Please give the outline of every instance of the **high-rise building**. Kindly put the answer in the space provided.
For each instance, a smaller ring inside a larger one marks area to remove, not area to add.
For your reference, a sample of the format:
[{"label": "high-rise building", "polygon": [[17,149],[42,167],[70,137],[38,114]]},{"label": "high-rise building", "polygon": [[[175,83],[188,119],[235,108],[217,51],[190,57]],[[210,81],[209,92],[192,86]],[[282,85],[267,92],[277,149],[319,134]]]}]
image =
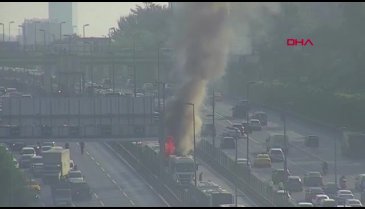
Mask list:
[{"label": "high-rise building", "polygon": [[77,26],[77,16],[76,9],[77,11],[77,6],[75,2],[49,2],[49,18],[51,21],[55,21],[59,23],[64,22],[65,22],[62,26],[62,34],[65,34],[70,35],[76,32],[74,29],[74,26],[78,27]]},{"label": "high-rise building", "polygon": [[23,22],[22,27],[22,34],[19,38],[20,43],[23,45],[31,46],[38,45],[38,46],[47,45],[52,42],[58,40],[59,40],[60,34],[60,25],[58,22],[52,21],[48,19],[39,19],[35,18],[33,19],[27,19]]}]

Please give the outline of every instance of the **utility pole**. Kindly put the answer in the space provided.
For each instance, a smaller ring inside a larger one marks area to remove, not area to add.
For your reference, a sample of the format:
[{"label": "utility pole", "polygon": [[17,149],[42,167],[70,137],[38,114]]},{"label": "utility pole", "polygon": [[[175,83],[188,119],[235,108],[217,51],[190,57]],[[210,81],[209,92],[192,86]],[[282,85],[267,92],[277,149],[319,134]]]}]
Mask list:
[{"label": "utility pole", "polygon": [[213,147],[215,147],[215,137],[216,133],[215,122],[215,91],[213,87],[212,103],[212,120],[213,126],[212,141]]},{"label": "utility pole", "polygon": [[134,89],[134,97],[136,97],[137,90],[136,81],[136,73],[135,58],[135,34],[133,37],[133,73]]}]

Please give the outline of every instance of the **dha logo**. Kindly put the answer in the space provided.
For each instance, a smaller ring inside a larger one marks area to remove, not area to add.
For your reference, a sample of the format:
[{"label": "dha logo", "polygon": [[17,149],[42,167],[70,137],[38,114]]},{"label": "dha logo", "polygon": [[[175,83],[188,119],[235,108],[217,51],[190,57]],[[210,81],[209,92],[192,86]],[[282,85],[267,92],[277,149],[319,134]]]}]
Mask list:
[{"label": "dha logo", "polygon": [[305,39],[299,39],[301,40],[295,39],[287,39],[287,46],[298,46],[298,42],[299,44],[300,42],[301,46],[307,46],[309,44],[312,46],[314,46],[313,41],[312,43],[311,39],[303,40]]}]

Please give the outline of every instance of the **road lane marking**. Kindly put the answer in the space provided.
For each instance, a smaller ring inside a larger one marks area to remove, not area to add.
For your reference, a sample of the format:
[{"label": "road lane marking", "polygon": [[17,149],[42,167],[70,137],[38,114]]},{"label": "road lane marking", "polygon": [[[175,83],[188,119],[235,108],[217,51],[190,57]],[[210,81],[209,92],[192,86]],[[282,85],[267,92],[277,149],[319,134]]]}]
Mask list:
[{"label": "road lane marking", "polygon": [[100,163],[98,162],[96,162],[96,165],[100,167]]},{"label": "road lane marking", "polygon": [[123,191],[122,194],[126,197],[128,197],[126,193]]},{"label": "road lane marking", "polygon": [[71,203],[72,208],[73,207],[75,207],[77,206],[73,203]]},{"label": "road lane marking", "polygon": [[131,200],[128,201],[134,206],[136,204]]},{"label": "road lane marking", "polygon": [[103,172],[105,172],[105,169],[102,167],[100,167]]},{"label": "road lane marking", "polygon": [[114,184],[118,184],[117,183],[113,178],[112,181]]},{"label": "road lane marking", "polygon": [[95,159],[92,155],[90,158],[94,161]]},{"label": "road lane marking", "polygon": [[106,174],[108,178],[111,178],[110,174],[108,173]]},{"label": "road lane marking", "polygon": [[100,203],[103,208],[104,206],[104,204],[102,200],[99,200],[99,204]]},{"label": "road lane marking", "polygon": [[86,151],[86,154],[89,155],[90,155],[90,153]]},{"label": "road lane marking", "polygon": [[94,193],[95,198],[98,199],[98,197],[96,193]]}]

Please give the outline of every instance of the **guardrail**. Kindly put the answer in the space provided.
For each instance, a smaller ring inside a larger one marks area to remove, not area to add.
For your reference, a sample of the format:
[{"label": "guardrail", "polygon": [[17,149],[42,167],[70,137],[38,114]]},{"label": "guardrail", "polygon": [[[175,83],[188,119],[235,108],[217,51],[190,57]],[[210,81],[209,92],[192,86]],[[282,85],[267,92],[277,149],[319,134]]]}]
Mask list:
[{"label": "guardrail", "polygon": [[215,147],[206,140],[202,139],[197,147],[197,154],[215,169],[223,175],[233,180],[240,190],[244,191],[257,201],[263,204],[263,206],[270,207],[276,206],[279,207],[296,207],[296,203],[289,199],[278,195],[272,185],[262,181],[257,177],[253,174],[247,170],[243,168],[239,168],[236,166],[234,161],[218,148]]}]

